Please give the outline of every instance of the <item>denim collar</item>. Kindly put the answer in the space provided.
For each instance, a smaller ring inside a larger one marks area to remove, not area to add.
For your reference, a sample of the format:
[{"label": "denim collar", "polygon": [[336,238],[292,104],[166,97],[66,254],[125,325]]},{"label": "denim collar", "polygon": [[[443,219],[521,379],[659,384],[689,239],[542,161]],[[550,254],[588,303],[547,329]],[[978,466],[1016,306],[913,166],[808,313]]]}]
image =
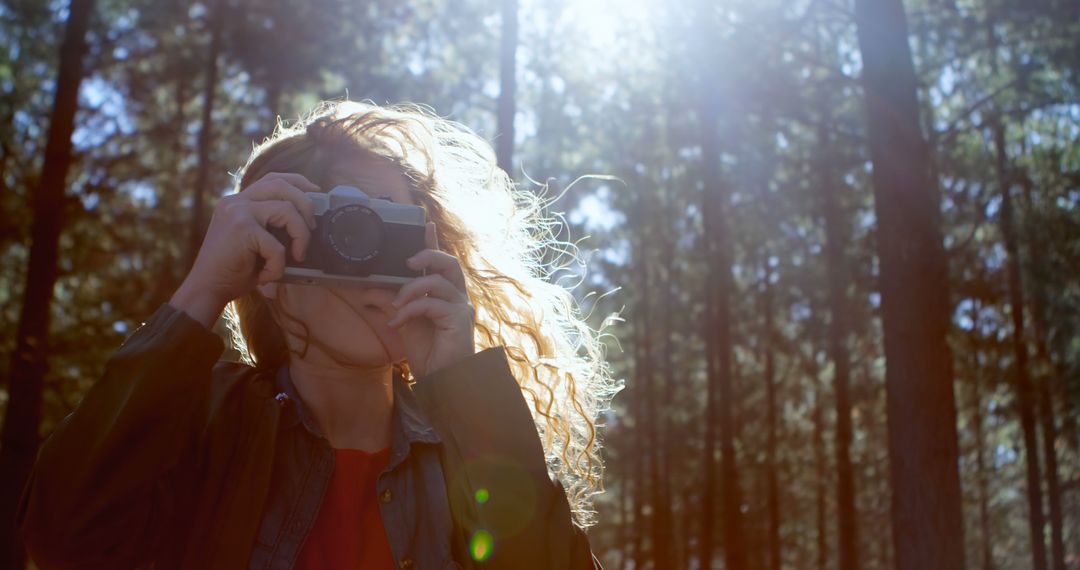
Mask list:
[{"label": "denim collar", "polygon": [[[390,460],[387,469],[391,469],[403,461],[408,454],[410,446],[414,443],[441,444],[440,438],[423,413],[415,396],[403,377],[395,372],[393,379],[394,400],[392,415],[392,447]],[[287,364],[280,366],[275,376],[277,395],[275,399],[286,408],[283,424],[291,428],[302,424],[306,430],[318,440],[326,441],[325,437],[312,415],[300,397],[292,382],[289,368]]]}]

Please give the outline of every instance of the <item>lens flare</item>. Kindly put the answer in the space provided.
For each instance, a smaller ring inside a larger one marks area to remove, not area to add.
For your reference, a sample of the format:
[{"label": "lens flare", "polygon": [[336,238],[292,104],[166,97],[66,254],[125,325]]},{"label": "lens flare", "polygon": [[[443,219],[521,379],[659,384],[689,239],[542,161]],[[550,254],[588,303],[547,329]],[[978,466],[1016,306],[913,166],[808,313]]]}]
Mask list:
[{"label": "lens flare", "polygon": [[470,541],[470,552],[473,559],[479,562],[485,561],[490,557],[493,550],[493,538],[491,534],[484,530],[478,530],[473,535]]},{"label": "lens flare", "polygon": [[490,497],[489,491],[485,488],[479,488],[475,493],[475,499],[477,503],[482,504],[486,503]]}]

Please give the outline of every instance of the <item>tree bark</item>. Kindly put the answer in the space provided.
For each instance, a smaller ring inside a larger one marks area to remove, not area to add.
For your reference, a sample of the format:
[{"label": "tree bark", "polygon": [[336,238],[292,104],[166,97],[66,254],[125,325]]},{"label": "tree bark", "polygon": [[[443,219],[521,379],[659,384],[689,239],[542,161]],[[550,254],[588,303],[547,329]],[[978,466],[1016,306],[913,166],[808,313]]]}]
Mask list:
[{"label": "tree bark", "polygon": [[33,466],[40,443],[38,430],[41,422],[44,381],[48,368],[50,314],[54,288],[58,276],[59,240],[65,221],[65,186],[72,159],[72,136],[79,92],[85,73],[86,35],[95,0],[72,0],[60,50],[60,61],[40,183],[32,198],[34,217],[31,233],[32,241],[22,307],[16,337],[16,347],[11,357],[9,388],[0,457],[0,568],[21,568],[25,566],[25,552],[16,537],[16,520],[19,499]]},{"label": "tree bark", "polygon": [[223,18],[222,0],[216,0],[207,20],[211,36],[207,54],[201,123],[198,145],[198,163],[193,200],[191,225],[189,233],[188,267],[191,267],[201,246],[206,228],[205,215],[205,196],[209,191],[211,149],[213,142],[213,111],[215,103],[215,96],[218,80],[218,61],[221,50]]},{"label": "tree bark", "polygon": [[674,404],[675,372],[680,366],[674,361],[672,314],[672,277],[676,244],[669,230],[675,216],[673,183],[669,178],[660,212],[665,224],[660,236],[664,254],[659,273],[660,330],[663,338],[661,366],[664,372],[656,374],[650,400],[653,404],[652,426],[655,437],[655,452],[653,466],[654,493],[653,498],[655,521],[654,534],[654,558],[657,569],[680,567],[675,546],[676,534],[670,471],[670,451],[673,447],[669,418]]},{"label": "tree bark", "polygon": [[707,73],[708,78],[703,83],[700,101],[702,150],[704,166],[704,240],[708,267],[707,286],[706,350],[708,362],[708,389],[706,403],[705,470],[704,474],[705,496],[703,503],[701,554],[704,568],[709,566],[713,551],[711,510],[713,503],[714,457],[717,434],[721,455],[720,484],[721,527],[724,541],[726,569],[743,570],[746,558],[741,525],[741,498],[734,444],[733,359],[730,298],[733,287],[731,244],[726,219],[727,191],[720,172],[720,153],[717,125],[719,115],[716,102],[717,92],[711,74]]},{"label": "tree bark", "polygon": [[850,279],[843,250],[848,240],[837,202],[831,157],[828,153],[832,145],[829,127],[828,106],[823,102],[817,136],[819,146],[823,154],[819,165],[822,207],[825,235],[826,280],[830,319],[828,347],[834,370],[833,380],[835,395],[836,430],[834,449],[837,473],[838,558],[840,570],[855,570],[859,567],[858,556],[858,521],[856,508],[854,471],[850,457],[850,447],[853,435],[850,394],[849,310],[846,290]]},{"label": "tree bark", "polygon": [[[187,121],[186,112],[188,97],[188,76],[178,71],[175,75],[175,105],[170,125],[172,138],[171,151],[175,164],[181,164],[186,151],[185,147],[186,133],[184,129]],[[173,263],[167,263],[160,271],[154,285],[153,300],[150,306],[157,306],[167,301],[175,291],[184,275],[180,273],[185,269],[183,264],[187,261],[184,257],[188,252],[180,251],[181,257]],[[188,175],[180,168],[175,168],[168,183],[162,187],[162,194],[157,207],[162,211],[175,212],[180,210],[183,195],[188,186]],[[186,221],[171,216],[169,220],[171,231],[181,234]]]},{"label": "tree bark", "polygon": [[[1048,336],[1047,315],[1047,293],[1045,285],[1041,287],[1037,277],[1032,279],[1034,287],[1028,287],[1031,309],[1030,313],[1035,337],[1037,357],[1046,367],[1051,389],[1050,393],[1051,401],[1056,399],[1061,406],[1061,416],[1065,421],[1060,433],[1069,449],[1076,451],[1080,450],[1080,444],[1076,430],[1070,428],[1070,424],[1076,416],[1064,379],[1066,374],[1062,367],[1060,359],[1056,359],[1050,349]],[[1042,247],[1047,247],[1036,228],[1027,228],[1025,233],[1028,257],[1033,260]],[[1033,207],[1032,190],[1032,181],[1025,173],[1020,179],[1025,206],[1030,212]],[[1053,425],[1057,431],[1056,419]]]},{"label": "tree bark", "polygon": [[[637,319],[634,328],[634,374],[636,382],[632,394],[634,405],[634,458],[635,481],[634,504],[634,568],[645,567],[652,549],[646,547],[651,543],[650,521],[646,514],[646,507],[650,498],[651,458],[655,450],[650,448],[651,439],[650,418],[652,412],[650,398],[654,373],[651,358],[651,341],[649,329],[646,325],[650,320],[648,259],[646,249],[647,240],[643,234],[635,235],[634,252],[635,264],[639,269]],[[644,230],[642,199],[640,195],[636,197],[634,219],[639,232]]]},{"label": "tree bark", "polygon": [[972,388],[972,424],[976,461],[977,498],[979,506],[980,544],[981,566],[983,570],[994,569],[989,513],[989,503],[988,474],[986,469],[983,445],[984,441],[981,380],[979,372],[979,344],[977,340],[979,335],[979,301],[973,300],[971,315],[972,324],[970,354],[970,365],[972,372],[971,382]]},{"label": "tree bark", "polygon": [[[1051,567],[1055,570],[1065,570],[1064,519],[1062,511],[1062,498],[1056,443],[1059,434],[1053,396],[1063,392],[1060,372],[1048,350],[1045,325],[1043,321],[1043,301],[1038,285],[1030,296],[1032,307],[1030,311],[1036,345],[1036,356],[1045,371],[1038,383],[1039,413],[1043,435],[1043,452],[1046,474],[1048,509],[1050,524]],[[1030,182],[1026,175],[1021,178],[1027,205],[1030,209]],[[1033,253],[1029,242],[1028,247],[1029,257]],[[1071,417],[1067,408],[1064,417]],[[1067,402],[1067,395],[1063,400]]]},{"label": "tree bark", "polygon": [[632,548],[634,559],[634,568],[641,568],[645,563],[645,541],[647,537],[647,527],[645,515],[645,507],[647,494],[646,467],[646,447],[643,441],[646,431],[644,426],[645,410],[645,402],[644,383],[641,374],[642,363],[644,359],[641,349],[644,332],[641,323],[637,323],[634,328],[635,375],[639,383],[630,393],[632,399],[633,435],[633,455],[631,459],[633,467],[633,527],[634,527]]},{"label": "tree bark", "polygon": [[767,427],[766,456],[766,499],[768,515],[768,538],[769,560],[768,567],[772,570],[779,570],[782,564],[782,548],[780,534],[780,504],[779,481],[777,461],[778,428],[774,338],[772,274],[769,264],[769,256],[767,252],[762,266],[764,274],[761,308],[763,315],[763,323],[762,338],[764,354],[764,379],[766,394],[766,423]]},{"label": "tree bark", "polygon": [[631,511],[630,499],[631,493],[630,479],[628,475],[629,470],[627,470],[627,475],[623,475],[623,484],[622,491],[619,495],[619,510],[620,514],[618,531],[619,543],[619,570],[625,570],[627,566],[628,552],[628,548],[631,543],[629,532],[632,527],[630,519]]},{"label": "tree bark", "polygon": [[635,207],[636,225],[638,232],[636,248],[638,283],[640,294],[638,309],[640,331],[638,339],[639,347],[635,373],[642,389],[641,397],[643,401],[639,440],[645,443],[645,451],[639,456],[647,463],[650,485],[647,493],[651,507],[651,519],[649,524],[650,554],[654,568],[666,568],[670,561],[669,546],[672,539],[671,529],[661,482],[660,456],[663,446],[661,437],[658,404],[657,375],[653,361],[652,328],[643,324],[653,322],[651,301],[656,297],[652,291],[652,272],[648,269],[654,265],[648,251],[648,244],[652,241],[648,221],[651,216],[650,205],[643,195],[638,195]]},{"label": "tree bark", "polygon": [[[1047,375],[1041,378],[1038,385],[1040,416],[1043,433],[1043,454],[1046,472],[1048,511],[1050,522],[1050,532],[1051,560],[1053,570],[1066,570],[1062,505],[1056,442],[1058,433],[1053,401],[1049,384],[1051,377]],[[1048,361],[1048,356],[1044,354],[1039,356]]]},{"label": "tree bark", "polygon": [[502,29],[500,55],[500,92],[497,104],[497,127],[496,150],[498,166],[512,177],[514,141],[514,120],[516,112],[516,53],[518,41],[518,0],[502,0]]},{"label": "tree bark", "polygon": [[1039,461],[1038,438],[1035,414],[1035,394],[1028,371],[1028,350],[1024,337],[1024,310],[1022,280],[1019,269],[1018,246],[1013,225],[1011,192],[1005,145],[1004,125],[996,117],[992,122],[993,137],[996,150],[996,170],[1001,193],[1000,223],[1006,250],[1007,287],[1012,324],[1012,344],[1014,359],[1014,383],[1025,451],[1029,530],[1034,570],[1047,570],[1045,543],[1043,501]]},{"label": "tree bark", "polygon": [[875,203],[886,370],[887,419],[892,487],[893,534],[896,570],[950,570],[964,567],[964,547],[956,427],[956,412],[950,356],[946,340],[950,317],[946,261],[939,224],[939,198],[930,179],[928,148],[920,130],[915,75],[908,38],[906,18],[901,0],[855,0],[855,17],[862,61]]},{"label": "tree bark", "polygon": [[812,412],[813,434],[813,448],[815,479],[815,524],[817,532],[816,541],[816,570],[825,570],[828,566],[827,486],[828,486],[827,464],[824,435],[824,412],[825,390],[820,378],[820,371],[816,358],[816,335],[811,335],[811,352],[806,361],[806,371],[812,382],[814,398]]}]

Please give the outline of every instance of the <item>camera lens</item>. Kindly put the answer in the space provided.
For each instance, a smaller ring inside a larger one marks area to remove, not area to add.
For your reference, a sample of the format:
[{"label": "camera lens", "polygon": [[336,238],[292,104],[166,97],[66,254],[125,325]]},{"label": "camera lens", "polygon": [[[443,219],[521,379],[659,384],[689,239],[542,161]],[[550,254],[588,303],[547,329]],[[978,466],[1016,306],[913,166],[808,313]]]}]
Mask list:
[{"label": "camera lens", "polygon": [[383,228],[382,219],[372,209],[358,204],[349,204],[336,209],[329,213],[327,222],[324,227],[326,244],[345,261],[360,262],[367,261],[377,255],[382,244]]}]

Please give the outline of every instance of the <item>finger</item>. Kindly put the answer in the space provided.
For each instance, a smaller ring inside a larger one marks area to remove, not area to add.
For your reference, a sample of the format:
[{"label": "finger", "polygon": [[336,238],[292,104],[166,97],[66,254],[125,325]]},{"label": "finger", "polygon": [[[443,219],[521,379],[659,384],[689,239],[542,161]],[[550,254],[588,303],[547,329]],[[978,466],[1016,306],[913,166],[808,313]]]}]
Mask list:
[{"label": "finger", "polygon": [[254,216],[261,226],[284,227],[292,240],[293,257],[298,260],[304,260],[310,239],[311,232],[292,202],[283,200],[253,201],[250,206]]},{"label": "finger", "polygon": [[472,305],[461,303],[453,303],[431,297],[424,297],[415,300],[403,306],[387,324],[396,328],[415,318],[425,317],[441,328],[445,328],[449,325],[456,322],[463,322],[473,318],[474,312]]},{"label": "finger", "polygon": [[256,278],[259,285],[279,280],[283,276],[285,267],[285,247],[267,231],[261,227],[255,227],[249,235],[253,238],[253,243],[248,246],[264,260],[264,266]]},{"label": "finger", "polygon": [[271,172],[259,179],[260,181],[264,180],[281,179],[300,189],[305,192],[322,192],[321,188],[302,175],[297,173],[285,173]]},{"label": "finger", "polygon": [[451,254],[433,249],[424,249],[405,261],[407,266],[414,270],[426,270],[429,274],[433,273],[441,275],[462,292],[467,293],[466,283],[463,271],[457,258]]},{"label": "finger", "polygon": [[425,247],[430,249],[437,250],[439,249],[437,236],[435,222],[427,222],[425,228]]},{"label": "finger", "polygon": [[442,275],[436,274],[430,274],[412,280],[403,286],[399,291],[393,302],[394,307],[400,307],[417,298],[421,298],[426,295],[453,303],[461,303],[468,302],[468,298]]},{"label": "finger", "polygon": [[314,229],[316,225],[314,214],[314,206],[312,202],[299,188],[282,178],[267,179],[264,177],[241,192],[240,195],[251,201],[282,200],[292,202],[296,209],[303,217],[310,229]]}]

